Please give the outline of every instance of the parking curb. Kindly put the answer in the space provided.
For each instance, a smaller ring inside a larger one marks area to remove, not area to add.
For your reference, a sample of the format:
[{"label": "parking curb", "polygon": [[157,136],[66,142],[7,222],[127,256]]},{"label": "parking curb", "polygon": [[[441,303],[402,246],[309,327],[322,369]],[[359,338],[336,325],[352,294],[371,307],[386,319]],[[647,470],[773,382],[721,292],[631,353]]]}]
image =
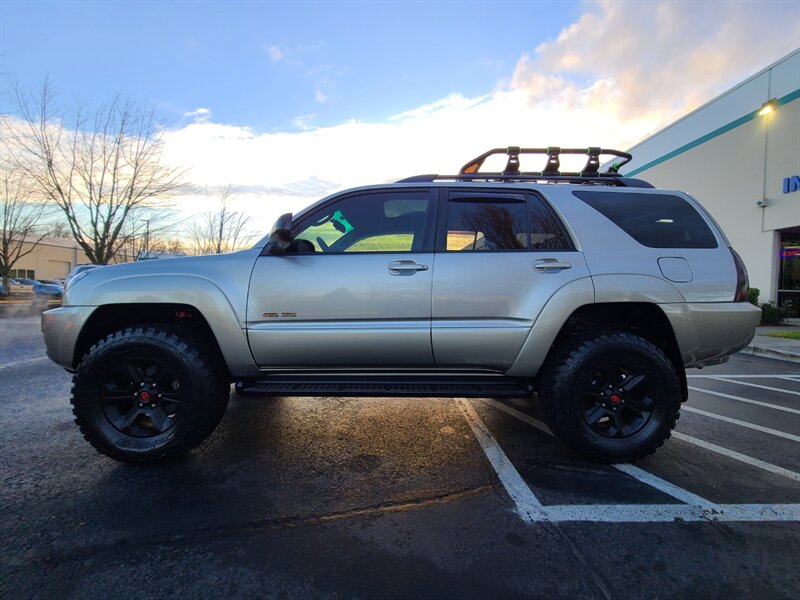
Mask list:
[{"label": "parking curb", "polygon": [[749,346],[739,352],[741,354],[756,356],[796,363],[800,363],[800,353],[792,352],[757,346]]}]

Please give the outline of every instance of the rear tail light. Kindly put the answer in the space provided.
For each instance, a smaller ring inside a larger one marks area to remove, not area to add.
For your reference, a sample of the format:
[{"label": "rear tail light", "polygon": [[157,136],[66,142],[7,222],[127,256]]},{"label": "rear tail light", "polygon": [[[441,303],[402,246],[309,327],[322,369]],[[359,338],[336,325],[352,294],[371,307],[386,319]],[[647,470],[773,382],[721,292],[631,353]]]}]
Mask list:
[{"label": "rear tail light", "polygon": [[730,248],[735,264],[737,279],[735,296],[734,297],[734,302],[744,302],[748,300],[749,280],[747,270],[743,261],[736,251],[732,248]]}]

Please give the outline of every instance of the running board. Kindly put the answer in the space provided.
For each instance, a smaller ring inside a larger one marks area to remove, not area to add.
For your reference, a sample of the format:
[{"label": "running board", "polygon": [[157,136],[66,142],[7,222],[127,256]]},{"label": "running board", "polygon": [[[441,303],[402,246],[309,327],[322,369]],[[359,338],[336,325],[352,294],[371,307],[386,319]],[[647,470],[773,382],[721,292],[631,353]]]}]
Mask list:
[{"label": "running board", "polygon": [[498,377],[476,377],[466,376],[458,378],[444,377],[382,377],[378,376],[346,377],[327,376],[323,377],[272,376],[254,380],[236,381],[236,394],[247,396],[310,396],[409,397],[529,397],[533,392],[533,386],[529,380]]}]

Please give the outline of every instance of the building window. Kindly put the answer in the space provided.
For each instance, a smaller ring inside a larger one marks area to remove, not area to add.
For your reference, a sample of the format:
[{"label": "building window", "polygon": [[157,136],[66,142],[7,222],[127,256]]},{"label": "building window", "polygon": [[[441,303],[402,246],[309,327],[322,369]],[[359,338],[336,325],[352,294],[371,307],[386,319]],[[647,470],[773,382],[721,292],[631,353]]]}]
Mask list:
[{"label": "building window", "polygon": [[17,269],[10,269],[9,272],[9,277],[13,279],[17,279],[21,278],[28,279],[35,279],[35,270]]},{"label": "building window", "polygon": [[795,229],[788,231],[780,232],[779,255],[778,305],[790,311],[791,317],[800,318],[800,230]]}]

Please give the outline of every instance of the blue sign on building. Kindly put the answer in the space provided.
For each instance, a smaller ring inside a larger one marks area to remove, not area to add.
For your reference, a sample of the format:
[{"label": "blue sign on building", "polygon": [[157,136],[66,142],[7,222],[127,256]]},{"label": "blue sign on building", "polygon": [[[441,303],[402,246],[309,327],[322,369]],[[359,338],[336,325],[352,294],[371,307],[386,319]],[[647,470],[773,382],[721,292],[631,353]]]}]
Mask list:
[{"label": "blue sign on building", "polygon": [[797,191],[800,189],[800,175],[797,175],[789,177],[783,179],[783,193],[789,193]]}]

